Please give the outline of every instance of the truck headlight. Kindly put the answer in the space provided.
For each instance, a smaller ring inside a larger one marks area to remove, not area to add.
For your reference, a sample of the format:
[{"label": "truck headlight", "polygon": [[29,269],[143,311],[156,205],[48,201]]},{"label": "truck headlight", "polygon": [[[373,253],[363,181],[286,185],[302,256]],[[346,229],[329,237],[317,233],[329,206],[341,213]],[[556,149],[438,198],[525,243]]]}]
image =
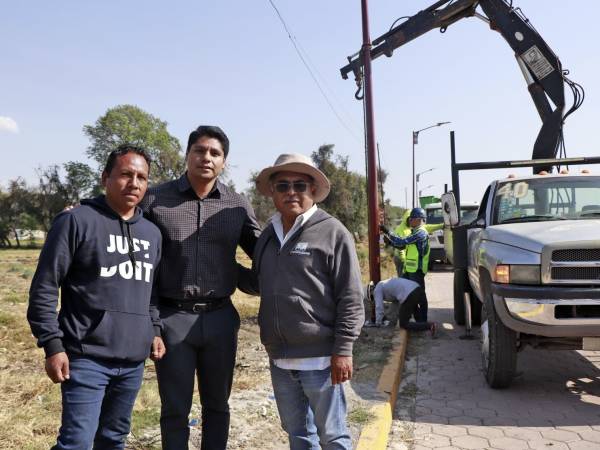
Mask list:
[{"label": "truck headlight", "polygon": [[516,284],[537,285],[541,284],[541,274],[540,265],[510,265],[510,282]]},{"label": "truck headlight", "polygon": [[495,271],[495,282],[506,284],[510,283],[514,284],[537,285],[541,284],[541,274],[540,265],[497,265]]}]

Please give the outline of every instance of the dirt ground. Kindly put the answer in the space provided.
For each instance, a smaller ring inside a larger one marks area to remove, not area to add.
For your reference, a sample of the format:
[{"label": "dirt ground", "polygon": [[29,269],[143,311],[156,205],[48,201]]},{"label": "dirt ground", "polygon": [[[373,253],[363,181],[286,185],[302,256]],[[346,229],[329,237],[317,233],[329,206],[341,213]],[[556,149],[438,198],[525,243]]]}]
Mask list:
[{"label": "dirt ground", "polygon": [[[60,389],[47,378],[43,369],[43,350],[36,348],[25,317],[29,285],[34,272],[39,250],[0,250],[0,449],[48,449],[55,441],[61,413]],[[256,317],[258,310],[258,299],[238,292],[234,295],[234,302],[242,318],[234,383],[230,404],[232,413],[229,449],[288,449],[286,436],[281,429],[271,386],[268,368],[268,359],[259,339]],[[355,347],[354,360],[355,376],[345,387],[348,400],[349,420],[352,437],[356,441],[362,427],[371,420],[368,410],[376,398],[375,387],[391,346],[393,329],[365,329]],[[160,449],[160,435],[158,427],[160,407],[153,364],[148,362],[143,385],[136,402],[132,419],[132,432],[128,441],[128,449]],[[191,448],[200,448],[200,406],[196,395],[190,418]],[[389,265],[384,267],[384,276],[389,270]]]}]

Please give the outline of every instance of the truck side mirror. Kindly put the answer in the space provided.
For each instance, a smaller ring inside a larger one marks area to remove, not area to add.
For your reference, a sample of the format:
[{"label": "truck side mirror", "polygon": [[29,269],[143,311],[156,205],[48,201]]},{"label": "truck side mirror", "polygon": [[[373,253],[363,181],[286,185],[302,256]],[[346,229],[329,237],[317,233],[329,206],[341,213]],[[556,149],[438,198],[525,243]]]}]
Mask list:
[{"label": "truck side mirror", "polygon": [[453,192],[448,192],[441,195],[442,212],[445,226],[453,227],[459,224],[458,210]]}]

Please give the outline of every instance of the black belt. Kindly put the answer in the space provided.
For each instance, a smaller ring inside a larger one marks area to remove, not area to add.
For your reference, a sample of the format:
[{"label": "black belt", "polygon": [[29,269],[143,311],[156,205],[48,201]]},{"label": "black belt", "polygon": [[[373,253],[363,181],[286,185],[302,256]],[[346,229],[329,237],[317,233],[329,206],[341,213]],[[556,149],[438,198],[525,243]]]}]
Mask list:
[{"label": "black belt", "polygon": [[163,306],[195,313],[208,312],[220,309],[232,303],[229,297],[217,298],[209,300],[204,300],[200,301],[190,300],[185,301],[161,297],[160,300],[160,305]]}]

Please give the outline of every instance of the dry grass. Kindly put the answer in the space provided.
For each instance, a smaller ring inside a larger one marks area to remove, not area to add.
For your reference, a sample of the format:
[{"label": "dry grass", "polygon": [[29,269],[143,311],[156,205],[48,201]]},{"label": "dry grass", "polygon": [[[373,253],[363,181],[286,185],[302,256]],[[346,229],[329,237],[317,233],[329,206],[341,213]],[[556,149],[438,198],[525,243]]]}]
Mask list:
[{"label": "dry grass", "polygon": [[[29,285],[36,266],[39,250],[33,249],[0,250],[0,448],[33,450],[50,448],[55,442],[61,413],[60,388],[46,377],[43,367],[43,351],[37,348],[26,320],[26,311]],[[237,367],[234,379],[234,390],[250,389],[268,381],[267,359],[258,337],[256,320],[259,303],[258,298],[238,292],[234,296],[234,302],[242,319]],[[143,385],[137,399],[132,418],[132,435],[127,446],[136,449],[149,449],[160,448],[160,438],[158,427],[160,405],[153,363],[148,363]],[[360,381],[376,380],[389,351],[386,332],[382,331],[362,336],[356,347],[356,366],[366,366],[355,374]],[[365,281],[368,277],[368,262],[366,256],[366,244],[359,244],[357,248]],[[382,252],[382,277],[393,275],[393,262]],[[238,260],[248,267],[251,263],[243,252],[238,252]],[[358,423],[365,419],[361,414],[356,413]],[[193,404],[198,404],[197,394]]]}]

